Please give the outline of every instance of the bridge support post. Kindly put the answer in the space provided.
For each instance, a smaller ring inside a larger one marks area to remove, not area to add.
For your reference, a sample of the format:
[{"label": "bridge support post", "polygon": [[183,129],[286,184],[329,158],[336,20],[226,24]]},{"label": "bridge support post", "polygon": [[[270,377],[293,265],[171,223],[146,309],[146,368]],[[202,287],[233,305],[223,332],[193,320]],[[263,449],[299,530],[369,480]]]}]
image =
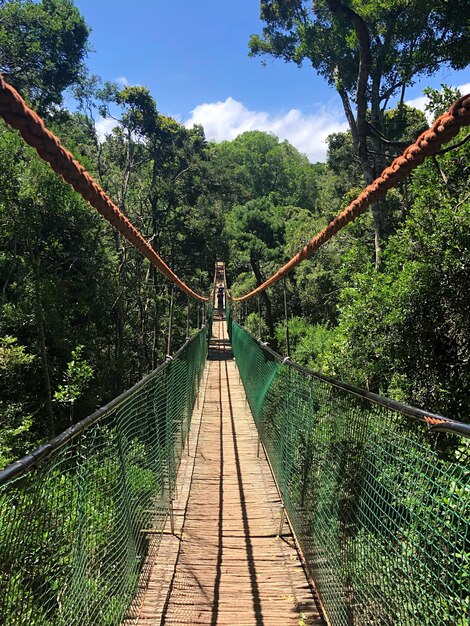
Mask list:
[{"label": "bridge support post", "polygon": [[285,318],[286,340],[286,357],[290,357],[290,348],[289,325],[289,321],[287,301],[286,279],[284,276],[283,283],[284,308]]},{"label": "bridge support post", "polygon": [[170,524],[171,532],[174,536],[175,532],[174,513],[173,498],[173,497],[171,497],[170,500],[169,515],[170,513]]},{"label": "bridge support post", "polygon": [[171,356],[172,342],[173,319],[174,301],[174,285],[172,285],[171,292],[170,304],[169,315],[168,332],[167,345],[167,356]]},{"label": "bridge support post", "polygon": [[190,299],[188,295],[187,300],[187,311],[186,330],[186,339],[189,339],[190,333]]},{"label": "bridge support post", "polygon": [[280,524],[278,534],[279,538],[280,537],[282,536],[282,531],[284,526],[285,520],[285,507],[283,503],[281,506],[281,511]]}]

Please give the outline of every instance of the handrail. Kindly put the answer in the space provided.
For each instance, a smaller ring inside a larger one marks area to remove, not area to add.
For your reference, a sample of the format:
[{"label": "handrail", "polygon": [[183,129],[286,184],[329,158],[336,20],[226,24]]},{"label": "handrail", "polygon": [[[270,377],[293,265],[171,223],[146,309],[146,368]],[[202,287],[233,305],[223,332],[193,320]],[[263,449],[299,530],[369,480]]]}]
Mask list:
[{"label": "handrail", "polygon": [[107,414],[115,409],[129,397],[151,380],[160,372],[168,367],[172,360],[178,357],[186,348],[191,343],[204,331],[206,325],[203,325],[198,333],[187,339],[173,356],[169,357],[152,371],[130,388],[85,418],[70,427],[52,439],[40,445],[33,451],[8,465],[2,470],[0,470],[0,485],[5,483],[24,474],[32,469],[51,454],[61,448],[74,439],[86,429],[95,424]]},{"label": "handrail", "polygon": [[[460,616],[468,614],[468,588],[462,554],[468,554],[468,467],[470,447],[462,437],[469,437],[469,426],[371,393],[297,365],[259,341],[228,316],[233,351],[261,442],[268,457],[291,523],[330,624],[337,626],[357,624],[458,624]],[[435,428],[454,434],[440,441],[426,435]]]},{"label": "handrail", "polygon": [[459,421],[448,418],[436,413],[428,412],[412,406],[380,395],[322,374],[311,369],[297,364],[273,350],[268,344],[261,339],[257,338],[239,324],[232,317],[232,322],[238,326],[257,343],[262,350],[264,352],[277,361],[302,373],[316,378],[355,395],[411,418],[417,421],[426,423],[430,431],[436,431],[447,432],[461,435],[470,439],[470,425]]}]

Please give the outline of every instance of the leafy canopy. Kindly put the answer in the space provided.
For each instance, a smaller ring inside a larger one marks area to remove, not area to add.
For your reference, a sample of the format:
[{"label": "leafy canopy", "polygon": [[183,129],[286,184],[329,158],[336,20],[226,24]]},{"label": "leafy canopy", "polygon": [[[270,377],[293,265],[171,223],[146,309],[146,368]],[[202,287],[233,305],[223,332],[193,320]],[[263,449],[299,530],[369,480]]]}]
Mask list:
[{"label": "leafy canopy", "polygon": [[0,4],[0,70],[11,83],[25,96],[29,98],[37,109],[44,113],[52,107],[61,104],[63,91],[80,80],[85,75],[84,59],[86,55],[89,29],[80,13],[71,0],[43,0],[37,3],[30,0],[2,0]]}]

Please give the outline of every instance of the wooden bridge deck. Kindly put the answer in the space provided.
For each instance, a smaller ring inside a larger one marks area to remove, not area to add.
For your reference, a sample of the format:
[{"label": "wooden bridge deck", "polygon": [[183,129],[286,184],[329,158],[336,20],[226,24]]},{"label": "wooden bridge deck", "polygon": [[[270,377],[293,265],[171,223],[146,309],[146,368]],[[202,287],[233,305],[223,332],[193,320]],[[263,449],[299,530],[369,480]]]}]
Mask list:
[{"label": "wooden bridge deck", "polygon": [[150,578],[145,589],[140,589],[143,600],[133,619],[126,622],[141,626],[172,625],[282,626],[323,624],[293,542],[288,526],[284,525],[282,537],[278,537],[281,502],[263,452],[257,458],[257,433],[233,359],[224,322],[216,319],[200,395],[201,401],[193,416],[189,445],[189,455],[184,454],[178,476],[178,496],[175,502],[175,535],[167,529],[151,567]]}]

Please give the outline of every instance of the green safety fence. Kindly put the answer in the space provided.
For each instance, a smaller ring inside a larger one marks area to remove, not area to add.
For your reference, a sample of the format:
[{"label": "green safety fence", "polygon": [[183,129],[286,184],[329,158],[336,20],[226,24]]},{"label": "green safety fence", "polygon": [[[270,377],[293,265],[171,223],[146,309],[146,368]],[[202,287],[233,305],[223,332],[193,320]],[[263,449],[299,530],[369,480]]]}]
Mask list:
[{"label": "green safety fence", "polygon": [[331,626],[440,626],[468,626],[470,622],[470,426],[424,412],[316,374],[284,359],[245,331],[227,315],[233,350],[250,406],[284,501],[290,520]]},{"label": "green safety fence", "polygon": [[150,569],[145,556],[158,545],[170,508],[179,461],[190,424],[192,410],[207,353],[211,322],[210,317],[207,325],[184,344],[177,353],[131,389],[105,407],[22,459],[0,472],[0,624],[7,626],[96,626],[117,625],[133,615]]}]

